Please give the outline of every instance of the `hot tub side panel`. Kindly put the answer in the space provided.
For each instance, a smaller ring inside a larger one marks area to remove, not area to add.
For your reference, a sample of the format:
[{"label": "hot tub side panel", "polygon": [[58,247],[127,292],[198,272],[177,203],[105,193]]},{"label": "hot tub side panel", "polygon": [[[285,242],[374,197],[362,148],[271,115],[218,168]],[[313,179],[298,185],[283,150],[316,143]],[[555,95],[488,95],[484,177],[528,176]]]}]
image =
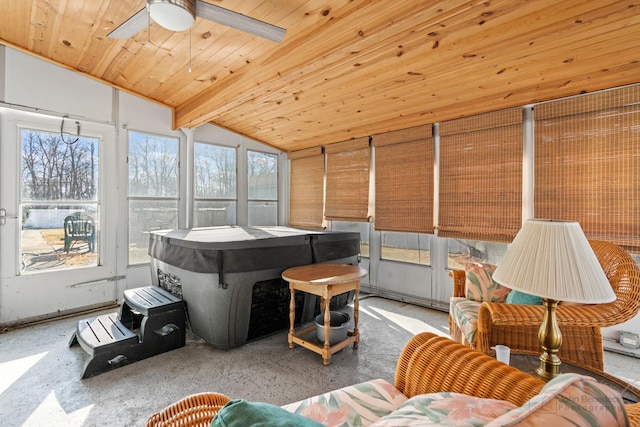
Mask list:
[{"label": "hot tub side panel", "polygon": [[[282,281],[281,274],[286,268],[320,262],[358,265],[359,233],[331,233],[326,235],[312,232],[308,235],[290,236],[274,240],[252,242],[256,247],[251,247],[247,244],[236,244],[232,250],[210,250],[205,243],[184,242],[164,236],[155,236],[150,239],[151,271],[153,284],[163,287],[186,301],[191,331],[216,348],[227,349],[243,345],[248,340],[288,327],[288,309],[290,296],[287,283]],[[319,309],[318,297],[304,293],[297,295],[296,322],[311,322]],[[341,309],[352,298],[352,294],[347,298],[336,298],[331,307]],[[272,322],[277,319],[274,325],[265,325],[264,322]],[[257,325],[259,330],[250,330]]]}]

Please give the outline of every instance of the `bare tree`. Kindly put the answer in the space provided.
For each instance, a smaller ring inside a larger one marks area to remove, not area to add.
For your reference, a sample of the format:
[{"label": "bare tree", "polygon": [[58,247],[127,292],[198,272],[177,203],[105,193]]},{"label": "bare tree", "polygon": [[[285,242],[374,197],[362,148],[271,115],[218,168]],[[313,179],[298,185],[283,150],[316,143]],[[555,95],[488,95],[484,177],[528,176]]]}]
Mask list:
[{"label": "bare tree", "polygon": [[22,200],[96,200],[96,172],[98,157],[98,140],[90,138],[81,138],[73,144],[65,143],[59,134],[29,130],[23,130],[22,135]]},{"label": "bare tree", "polygon": [[177,154],[177,144],[175,140],[151,135],[143,135],[139,138],[130,138],[129,160],[129,195],[136,196],[173,197],[177,196],[178,163]]},{"label": "bare tree", "polygon": [[248,151],[247,168],[248,166],[248,185],[249,183],[248,194],[250,199],[261,199],[272,200],[277,199],[277,155],[273,154],[253,151]]},{"label": "bare tree", "polygon": [[196,197],[203,197],[228,198],[235,198],[236,194],[236,176],[237,172],[236,161],[236,150],[232,148],[222,147],[206,144],[196,144],[195,168],[196,174],[195,179]]}]

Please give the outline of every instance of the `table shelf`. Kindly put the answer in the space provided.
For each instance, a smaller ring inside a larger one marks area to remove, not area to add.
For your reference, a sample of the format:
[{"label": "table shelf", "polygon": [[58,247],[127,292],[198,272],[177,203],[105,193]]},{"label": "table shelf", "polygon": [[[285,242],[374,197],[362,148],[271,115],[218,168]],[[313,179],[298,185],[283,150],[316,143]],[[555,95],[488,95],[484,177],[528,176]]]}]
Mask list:
[{"label": "table shelf", "polygon": [[[293,348],[296,344],[320,354],[323,358],[324,366],[329,365],[330,356],[351,344],[357,349],[360,337],[358,328],[359,312],[359,299],[360,279],[366,275],[367,271],[357,266],[342,264],[314,264],[286,269],[282,274],[283,279],[289,282],[291,296],[290,305],[290,328],[288,336],[289,348]],[[306,339],[305,336],[314,331],[317,327],[315,323],[309,326],[296,330],[294,326],[295,314],[295,294],[296,290],[309,293],[321,297],[321,309],[323,313],[330,312],[330,301],[332,297],[349,291],[354,291],[354,329],[347,334],[347,338],[330,347],[328,338],[330,330],[330,323],[325,318],[325,343],[319,343]]]},{"label": "table shelf", "polygon": [[353,343],[356,349],[359,341],[359,334],[354,333],[354,331],[349,331],[346,339],[337,343],[325,350],[323,343],[314,338],[310,340],[305,338],[308,335],[317,329],[317,325],[314,324],[298,330],[294,330],[294,334],[291,338],[292,342],[310,350],[322,356],[328,360],[330,356],[340,351]]}]

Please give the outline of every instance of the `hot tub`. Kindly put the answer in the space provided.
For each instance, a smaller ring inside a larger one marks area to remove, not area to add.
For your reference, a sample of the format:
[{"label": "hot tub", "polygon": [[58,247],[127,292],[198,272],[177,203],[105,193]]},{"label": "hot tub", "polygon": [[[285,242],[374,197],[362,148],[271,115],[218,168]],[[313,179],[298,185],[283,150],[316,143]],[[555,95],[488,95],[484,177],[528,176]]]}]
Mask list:
[{"label": "hot tub", "polygon": [[[226,349],[240,346],[248,341],[289,327],[289,285],[281,279],[282,271],[293,266],[317,263],[341,263],[358,265],[360,233],[304,230],[286,227],[225,226],[157,231],[150,234],[149,251],[153,284],[160,286],[186,301],[190,330],[216,348]],[[318,310],[317,297],[303,293],[296,293],[296,323],[311,322]],[[333,308],[338,309],[344,307],[351,296],[336,297]]]}]

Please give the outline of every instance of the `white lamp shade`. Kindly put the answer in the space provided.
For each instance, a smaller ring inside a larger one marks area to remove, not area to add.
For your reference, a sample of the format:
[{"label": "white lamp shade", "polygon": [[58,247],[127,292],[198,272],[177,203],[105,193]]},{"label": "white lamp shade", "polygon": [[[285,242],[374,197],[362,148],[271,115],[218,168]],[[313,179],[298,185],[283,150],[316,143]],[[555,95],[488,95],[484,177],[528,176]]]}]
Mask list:
[{"label": "white lamp shade", "polygon": [[149,12],[152,19],[164,28],[174,31],[183,31],[191,27],[195,21],[195,11],[194,2],[187,0],[151,0],[148,2]]},{"label": "white lamp shade", "polygon": [[493,274],[493,279],[498,283],[515,290],[545,298],[561,301],[583,303],[604,303],[614,301],[616,297],[606,276],[578,222],[529,219],[516,236],[504,257]]}]

